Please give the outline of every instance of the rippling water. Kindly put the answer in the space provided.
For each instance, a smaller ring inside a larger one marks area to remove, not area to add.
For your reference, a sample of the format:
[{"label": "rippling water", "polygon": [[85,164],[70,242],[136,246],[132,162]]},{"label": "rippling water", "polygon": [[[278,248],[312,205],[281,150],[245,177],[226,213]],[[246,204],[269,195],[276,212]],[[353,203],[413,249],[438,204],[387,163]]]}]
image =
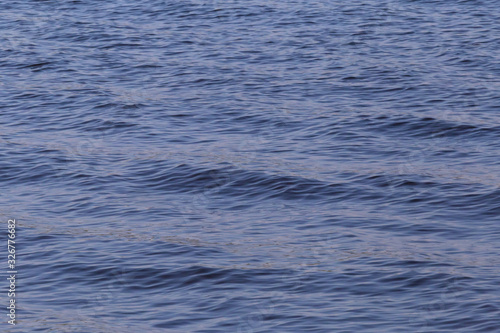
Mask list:
[{"label": "rippling water", "polygon": [[14,0],[0,4],[0,168],[2,220],[18,219],[18,326],[11,328],[2,312],[2,330],[21,332],[396,332],[500,332],[500,140],[500,12],[497,1],[324,0],[320,1],[130,1],[42,1]]}]

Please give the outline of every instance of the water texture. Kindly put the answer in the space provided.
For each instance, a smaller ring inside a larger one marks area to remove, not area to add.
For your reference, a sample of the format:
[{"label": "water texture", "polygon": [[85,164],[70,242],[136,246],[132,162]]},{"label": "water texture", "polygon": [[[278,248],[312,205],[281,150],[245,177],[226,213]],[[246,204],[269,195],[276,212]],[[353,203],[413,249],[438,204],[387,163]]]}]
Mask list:
[{"label": "water texture", "polygon": [[[500,8],[497,1],[421,1],[399,0],[248,1],[14,0],[0,3],[0,212],[3,226],[10,217],[18,220],[18,324],[12,328],[2,311],[1,332],[242,332],[500,332]],[[8,296],[1,291],[2,309]]]}]

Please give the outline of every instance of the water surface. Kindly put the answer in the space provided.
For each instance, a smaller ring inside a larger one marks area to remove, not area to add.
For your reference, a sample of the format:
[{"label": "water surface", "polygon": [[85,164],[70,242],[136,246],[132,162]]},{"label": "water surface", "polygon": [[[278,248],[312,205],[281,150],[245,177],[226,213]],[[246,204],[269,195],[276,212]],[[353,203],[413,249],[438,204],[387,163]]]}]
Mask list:
[{"label": "water surface", "polygon": [[500,332],[500,296],[500,78],[500,12],[497,1],[267,1],[26,1],[14,0],[0,5],[0,171],[2,220],[18,219],[18,324],[14,329],[2,322],[4,331],[15,332],[405,332]]}]

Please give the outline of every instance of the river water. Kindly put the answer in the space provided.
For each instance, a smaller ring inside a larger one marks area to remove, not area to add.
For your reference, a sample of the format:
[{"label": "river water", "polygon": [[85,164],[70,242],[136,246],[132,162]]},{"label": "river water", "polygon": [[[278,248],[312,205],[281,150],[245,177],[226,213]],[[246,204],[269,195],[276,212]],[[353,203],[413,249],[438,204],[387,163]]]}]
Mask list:
[{"label": "river water", "polygon": [[[420,1],[398,0],[249,1],[13,0],[0,4],[0,211],[2,224],[15,217],[17,224],[17,326],[11,327],[2,311],[2,331],[9,332],[380,332],[500,332],[500,10],[497,1]],[[7,303],[7,293],[1,292],[2,309]]]}]

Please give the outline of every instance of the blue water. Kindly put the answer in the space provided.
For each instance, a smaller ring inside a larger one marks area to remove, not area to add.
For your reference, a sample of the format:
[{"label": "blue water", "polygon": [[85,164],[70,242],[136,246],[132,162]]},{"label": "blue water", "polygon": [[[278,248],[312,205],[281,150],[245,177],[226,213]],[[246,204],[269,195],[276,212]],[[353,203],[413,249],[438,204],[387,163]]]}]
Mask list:
[{"label": "blue water", "polygon": [[[15,0],[0,3],[0,215],[5,233],[7,218],[17,219],[18,321],[14,328],[7,324],[6,310],[0,311],[1,332],[239,332],[500,332],[500,8],[497,1],[324,0],[318,1],[249,1]],[[6,282],[0,295],[1,308],[7,305]]]}]

